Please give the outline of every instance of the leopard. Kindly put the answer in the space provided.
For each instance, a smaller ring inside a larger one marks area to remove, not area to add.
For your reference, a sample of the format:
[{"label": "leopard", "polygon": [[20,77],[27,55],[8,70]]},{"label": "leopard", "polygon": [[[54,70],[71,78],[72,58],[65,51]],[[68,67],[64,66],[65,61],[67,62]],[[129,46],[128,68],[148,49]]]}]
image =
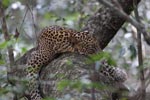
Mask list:
[{"label": "leopard", "polygon": [[28,79],[28,93],[31,100],[42,100],[42,96],[40,95],[40,91],[38,88],[38,83],[39,73],[41,69],[44,64],[50,62],[56,54],[68,52],[77,53],[87,55],[91,55],[97,53],[101,51],[98,41],[95,36],[91,34],[87,31],[77,31],[73,29],[59,26],[55,25],[51,26],[50,26],[43,28],[38,37],[37,42],[37,46],[35,51],[33,52],[32,53],[30,57],[28,58],[25,70],[27,79]]},{"label": "leopard", "polygon": [[[28,94],[30,98],[30,100],[42,100],[43,97],[41,96],[40,91],[38,88],[39,86],[38,82],[39,74],[40,71],[45,64],[50,62],[54,59],[55,55],[67,52],[83,54],[84,55],[90,55],[97,54],[100,52],[102,52],[102,48],[101,50],[98,39],[88,31],[77,31],[73,29],[59,26],[55,25],[51,26],[48,26],[42,29],[42,30],[39,35],[37,40],[37,44],[36,49],[32,52],[30,57],[27,60],[26,69],[25,67],[26,76],[28,80]],[[102,67],[100,71],[103,75],[107,77],[109,76],[111,77],[113,81],[120,82],[124,82],[126,79],[126,73],[121,70],[119,70],[116,68],[111,67],[105,63],[104,62],[104,67]]]}]

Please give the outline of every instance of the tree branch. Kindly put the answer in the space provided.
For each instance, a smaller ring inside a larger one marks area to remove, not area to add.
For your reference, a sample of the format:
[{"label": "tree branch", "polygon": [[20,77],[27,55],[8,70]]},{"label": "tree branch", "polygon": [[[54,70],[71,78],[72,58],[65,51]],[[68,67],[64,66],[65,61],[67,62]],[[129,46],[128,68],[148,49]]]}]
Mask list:
[{"label": "tree branch", "polygon": [[[111,8],[103,6],[103,7],[98,10],[94,15],[90,17],[83,30],[87,30],[91,32],[90,33],[95,35],[98,38],[100,47],[103,49],[107,46],[107,45],[112,39],[116,34],[118,30],[119,30],[126,20],[124,17],[118,15],[118,13],[116,13],[113,8]],[[125,13],[129,15],[133,9],[133,0],[118,0],[118,1],[122,8]],[[141,0],[136,1],[139,3],[140,1]]]},{"label": "tree branch", "polygon": [[[2,31],[4,35],[5,41],[9,41],[10,40],[10,36],[9,36],[6,22],[5,15],[2,3],[0,1],[0,11],[2,19]],[[9,47],[8,45],[7,51],[8,49],[8,53],[10,65],[11,67],[14,63],[14,59],[13,48],[11,44]]]},{"label": "tree branch", "polygon": [[[144,25],[140,22],[136,21],[135,19],[130,17],[131,16],[127,16],[129,15],[127,14],[123,11],[124,10],[119,8],[122,7],[118,4],[120,3],[115,0],[111,1],[114,3],[119,7],[117,7],[113,4],[112,4],[106,0],[98,0],[99,2],[103,4],[107,7],[111,8],[111,9],[115,11],[113,12],[116,12],[119,16],[123,18],[134,26],[142,33],[143,33],[144,37],[144,38],[148,45],[149,44],[150,46],[150,37],[146,31],[146,29]],[[138,3],[138,2],[141,0],[137,0],[137,5]]]}]

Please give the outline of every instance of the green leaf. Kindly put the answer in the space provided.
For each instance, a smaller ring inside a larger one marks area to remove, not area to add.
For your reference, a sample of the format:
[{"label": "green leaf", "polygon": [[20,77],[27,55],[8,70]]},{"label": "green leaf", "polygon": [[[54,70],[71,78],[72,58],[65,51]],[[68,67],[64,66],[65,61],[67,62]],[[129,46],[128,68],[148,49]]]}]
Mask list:
[{"label": "green leaf", "polygon": [[2,0],[2,2],[3,6],[7,8],[10,4],[10,0]]},{"label": "green leaf", "polygon": [[7,48],[7,47],[9,43],[9,41],[5,41],[1,43],[0,44],[0,49],[4,49]]},{"label": "green leaf", "polygon": [[6,49],[6,48],[14,43],[13,41],[3,41],[5,42],[0,43],[0,49]]},{"label": "green leaf", "polygon": [[115,60],[112,60],[114,59],[110,56],[107,60],[107,63],[110,65],[116,66],[117,65]]},{"label": "green leaf", "polygon": [[93,85],[91,86],[97,89],[102,90],[103,90],[107,88],[107,86],[98,82],[94,82],[90,84]]},{"label": "green leaf", "polygon": [[88,64],[93,63],[97,61],[99,61],[103,59],[107,60],[108,64],[112,65],[116,65],[115,61],[112,59],[111,55],[107,52],[101,52],[97,54],[95,54],[90,56],[90,60],[89,58],[87,61]]},{"label": "green leaf", "polygon": [[72,61],[68,59],[66,62],[67,65],[73,65],[73,62]]},{"label": "green leaf", "polygon": [[129,48],[129,49],[131,53],[130,57],[132,61],[137,55],[137,52],[135,46],[134,45],[130,45]]},{"label": "green leaf", "polygon": [[44,18],[50,20],[48,19],[56,18],[56,15],[55,15],[51,13],[45,13]]},{"label": "green leaf", "polygon": [[100,52],[100,53],[92,55],[91,54],[91,58],[93,61],[97,61],[102,59],[103,58],[109,58],[110,54],[109,56],[109,53],[105,52]]},{"label": "green leaf", "polygon": [[117,66],[116,65],[115,59],[114,61],[113,59],[110,54],[111,53],[105,52],[101,52],[97,54],[95,54],[90,56],[88,60],[85,62],[88,64],[95,63],[97,61],[106,60],[109,65]]},{"label": "green leaf", "polygon": [[58,81],[57,88],[60,92],[61,91],[70,84],[70,81],[68,80],[63,80],[59,82]]},{"label": "green leaf", "polygon": [[16,38],[15,40],[12,36],[11,39],[9,41],[5,41],[0,43],[0,49],[5,49],[9,46],[14,45],[16,42]]},{"label": "green leaf", "polygon": [[5,63],[5,61],[1,59],[0,60],[0,65],[6,64]]},{"label": "green leaf", "polygon": [[27,48],[26,47],[22,47],[21,49],[22,53],[23,53],[27,52]]},{"label": "green leaf", "polygon": [[78,12],[72,12],[74,13],[67,15],[69,16],[64,17],[68,20],[74,20],[74,21],[78,19],[80,15],[80,13]]},{"label": "green leaf", "polygon": [[[82,89],[83,85],[83,83],[80,82],[82,81],[77,81],[79,80],[75,81],[72,81],[70,85],[70,87],[74,89],[78,89],[80,91]],[[86,85],[84,85],[84,86],[85,86]]]}]

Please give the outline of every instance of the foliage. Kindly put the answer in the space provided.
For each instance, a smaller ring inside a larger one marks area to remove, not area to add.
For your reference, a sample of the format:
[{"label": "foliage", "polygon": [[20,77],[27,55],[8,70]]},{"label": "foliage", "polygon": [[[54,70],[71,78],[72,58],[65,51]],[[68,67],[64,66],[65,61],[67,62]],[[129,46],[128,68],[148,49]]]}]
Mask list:
[{"label": "foliage", "polygon": [[[72,28],[79,30],[82,26],[83,27],[90,15],[97,11],[100,5],[94,0],[52,0],[48,1],[44,0],[7,0],[2,0],[2,4],[4,5],[7,21],[8,31],[12,38],[8,41],[5,41],[4,37],[4,33],[2,33],[2,27],[0,24],[0,99],[5,100],[10,100],[10,98],[14,96],[14,92],[18,91],[8,83],[7,78],[7,69],[9,65],[7,49],[11,44],[14,50],[15,58],[17,59],[33,46],[39,32],[43,27],[56,24]],[[126,23],[119,31],[115,38],[111,42],[105,49],[104,51],[96,55],[91,56],[87,63],[92,63],[99,60],[103,59],[107,59],[108,63],[112,65],[117,65],[127,69],[129,74],[132,78],[128,85],[132,87],[137,80],[135,80],[138,72],[137,67],[136,69],[138,60],[137,59],[136,36],[136,32],[135,28],[131,25]],[[143,20],[143,23],[149,27],[148,23],[150,19],[149,14],[150,7],[146,5],[150,4],[149,0],[145,0],[145,2],[142,2],[139,6],[140,15]],[[79,81],[75,82],[71,82],[70,80],[62,80],[58,85],[58,90],[62,90],[69,85],[74,88],[81,89],[82,85]],[[145,68],[149,68],[149,61],[150,59],[148,55],[150,55],[150,47],[144,43],[143,43],[144,65]],[[16,28],[19,29],[20,37],[16,40],[13,36],[15,33]],[[72,65],[73,63],[68,60],[67,64]],[[52,98],[48,98],[47,100],[55,100]],[[147,15],[144,17],[141,16]],[[147,31],[149,32],[149,28]]]},{"label": "foliage", "polygon": [[93,63],[97,61],[104,60],[105,59],[106,60],[108,64],[116,66],[116,63],[113,59],[110,53],[106,52],[99,52],[99,53],[91,55],[90,58],[91,59],[88,59],[87,63]]}]

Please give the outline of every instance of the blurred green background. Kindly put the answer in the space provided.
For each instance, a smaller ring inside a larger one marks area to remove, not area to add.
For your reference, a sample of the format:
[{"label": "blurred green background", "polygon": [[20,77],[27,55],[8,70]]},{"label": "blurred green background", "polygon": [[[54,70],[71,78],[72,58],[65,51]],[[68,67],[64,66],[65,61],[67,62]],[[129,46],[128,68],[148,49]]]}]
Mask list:
[{"label": "blurred green background", "polygon": [[[15,34],[15,31],[17,28],[20,34],[19,38],[17,40],[13,38],[12,37],[10,41],[5,41],[4,36],[2,32],[2,21],[0,21],[0,100],[11,100],[13,88],[7,84],[7,66],[9,66],[9,62],[8,58],[7,47],[12,44],[14,51],[15,59],[17,59],[25,53],[26,51],[35,46],[38,34],[40,33],[41,29],[45,27],[45,26],[56,25],[63,26],[75,29],[79,31],[83,26],[84,28],[84,23],[86,23],[89,17],[94,14],[97,10],[101,8],[101,4],[100,4],[95,0],[2,0],[2,2],[5,8],[5,12],[8,30],[9,34],[11,35]],[[109,53],[116,62],[118,66],[124,68],[127,72],[129,76],[129,78],[126,82],[129,88],[134,90],[137,86],[138,82],[139,82],[137,78],[138,78],[137,68],[138,64],[137,55],[137,45],[136,28],[130,24],[126,23],[122,26],[122,27],[118,32],[118,33],[104,50],[105,51]],[[139,4],[138,8],[141,20],[145,25],[146,27],[150,27],[150,0],[144,0]],[[147,45],[144,40],[142,41],[143,47],[144,68],[145,67],[150,67],[150,46]],[[131,14],[132,16],[135,14]],[[150,32],[150,30],[146,31]]]}]

